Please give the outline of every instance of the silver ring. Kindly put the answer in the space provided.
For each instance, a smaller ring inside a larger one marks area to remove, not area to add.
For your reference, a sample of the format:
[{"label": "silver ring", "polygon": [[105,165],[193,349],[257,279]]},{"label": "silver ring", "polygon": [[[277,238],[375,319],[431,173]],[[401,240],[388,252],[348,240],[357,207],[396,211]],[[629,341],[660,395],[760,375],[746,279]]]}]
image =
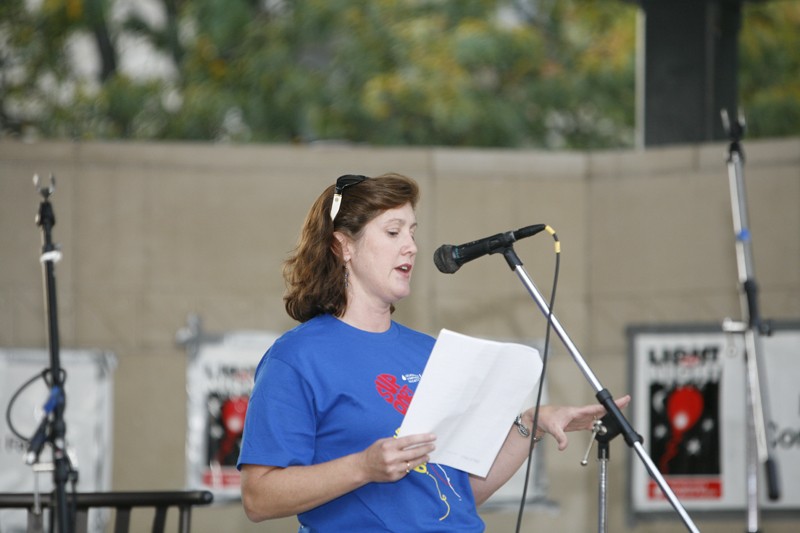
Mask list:
[{"label": "silver ring", "polygon": [[406,463],[407,469],[406,467],[406,472],[407,474],[410,473],[410,463],[408,460]]}]

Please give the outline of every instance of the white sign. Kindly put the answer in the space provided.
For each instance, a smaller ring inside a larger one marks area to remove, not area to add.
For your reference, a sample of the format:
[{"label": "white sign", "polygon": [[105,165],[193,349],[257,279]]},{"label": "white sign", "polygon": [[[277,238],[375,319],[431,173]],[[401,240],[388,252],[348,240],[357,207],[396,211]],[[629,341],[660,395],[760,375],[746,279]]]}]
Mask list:
[{"label": "white sign", "polygon": [[[746,442],[749,411],[746,406],[745,359],[743,335],[690,327],[651,328],[630,328],[630,349],[633,371],[633,426],[644,438],[644,447],[687,511],[744,511],[747,504],[746,480],[747,476]],[[770,408],[769,428],[771,436],[769,447],[778,466],[781,485],[781,499],[771,502],[766,496],[763,464],[759,466],[760,497],[759,506],[762,510],[800,510],[800,384],[800,328],[776,328],[771,336],[761,336],[764,373],[761,378]],[[634,458],[631,473],[631,505],[633,513],[668,512],[672,509],[640,462]]]},{"label": "white sign", "polygon": [[[112,353],[95,350],[60,350],[59,357],[61,368],[66,371],[64,391],[66,399],[65,415],[67,450],[73,466],[79,473],[77,490],[81,492],[103,492],[111,489],[113,398],[113,373],[116,366],[116,358]],[[0,348],[0,406],[7,410],[13,396],[19,391],[10,410],[11,422],[19,434],[28,440],[37,429],[50,388],[42,379],[35,379],[28,387],[20,391],[22,384],[50,367],[49,353],[41,349],[24,349]],[[39,492],[51,492],[53,487],[51,470],[37,473],[23,461],[28,444],[12,432],[4,420],[0,425],[0,492],[33,492],[37,484]],[[26,511],[0,511],[0,522],[3,532],[26,531]],[[94,512],[90,517],[90,531],[102,530],[103,524],[95,523],[106,518]],[[46,445],[40,455],[39,468],[52,461],[52,450]]]}]

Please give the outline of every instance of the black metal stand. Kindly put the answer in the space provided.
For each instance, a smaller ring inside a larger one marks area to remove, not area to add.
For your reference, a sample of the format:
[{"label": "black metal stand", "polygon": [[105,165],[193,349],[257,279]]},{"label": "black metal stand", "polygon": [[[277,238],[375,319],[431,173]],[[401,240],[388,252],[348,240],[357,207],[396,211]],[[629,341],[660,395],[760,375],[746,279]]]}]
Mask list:
[{"label": "black metal stand", "polygon": [[694,533],[700,533],[691,518],[644,449],[641,436],[637,433],[626,419],[616,404],[610,392],[603,387],[586,362],[556,317],[549,312],[549,306],[523,267],[522,263],[512,246],[508,246],[502,252],[510,268],[516,273],[542,312],[550,318],[552,326],[580,369],[595,391],[598,402],[605,407],[608,413],[606,416],[612,417],[618,425],[626,443],[634,449],[650,475],[659,486],[663,494],[679,515],[688,530]]},{"label": "black metal stand", "polygon": [[621,427],[615,418],[608,414],[600,419],[596,419],[593,424],[592,436],[581,464],[583,466],[588,465],[588,457],[595,440],[598,444],[597,457],[599,465],[598,490],[598,533],[606,533],[607,529],[608,487],[608,464],[610,460],[610,442],[621,433]]},{"label": "black metal stand", "polygon": [[744,158],[740,143],[744,130],[744,123],[738,119],[731,121],[724,109],[722,115],[723,124],[731,140],[727,161],[736,247],[737,266],[740,285],[740,300],[743,322],[724,321],[723,326],[724,331],[742,334],[745,342],[746,381],[747,405],[750,415],[747,419],[747,529],[748,533],[759,532],[758,481],[758,462],[765,466],[768,497],[772,500],[780,499],[780,491],[777,465],[769,450],[768,441],[769,426],[765,423],[770,417],[769,405],[762,382],[764,373],[760,336],[770,332],[769,325],[761,320],[758,302],[758,289],[753,272],[752,242],[748,222],[746,197],[742,169]]},{"label": "black metal stand", "polygon": [[66,452],[66,425],[64,419],[65,398],[64,387],[65,376],[60,365],[59,338],[55,276],[55,264],[61,257],[60,251],[52,241],[52,229],[55,224],[55,217],[49,198],[55,190],[55,180],[51,174],[49,186],[40,186],[38,176],[34,176],[34,184],[43,199],[36,220],[37,225],[42,228],[43,244],[40,260],[42,264],[45,290],[45,303],[50,361],[51,393],[45,408],[45,416],[40,426],[30,443],[26,460],[30,464],[36,463],[45,442],[50,442],[53,452],[53,477],[56,505],[53,517],[57,532],[62,533],[71,533],[73,529],[66,497],[66,486],[72,474],[72,468]]}]

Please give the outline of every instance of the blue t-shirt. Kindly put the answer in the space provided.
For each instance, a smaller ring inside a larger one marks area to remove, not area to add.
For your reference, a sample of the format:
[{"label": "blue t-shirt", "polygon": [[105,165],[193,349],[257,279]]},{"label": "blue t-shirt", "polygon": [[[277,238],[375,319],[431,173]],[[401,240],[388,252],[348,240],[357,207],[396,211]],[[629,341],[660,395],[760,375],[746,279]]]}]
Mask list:
[{"label": "blue t-shirt", "polygon": [[[393,436],[399,428],[434,344],[435,339],[394,322],[385,333],[373,333],[359,330],[330,315],[320,315],[287,332],[274,343],[257,367],[254,387],[249,401],[238,467],[245,463],[280,467],[317,464],[362,451],[378,439]],[[298,516],[300,522],[314,532],[482,532],[484,525],[477,512],[468,476],[465,472],[430,463],[420,466],[397,482],[368,484]]]}]

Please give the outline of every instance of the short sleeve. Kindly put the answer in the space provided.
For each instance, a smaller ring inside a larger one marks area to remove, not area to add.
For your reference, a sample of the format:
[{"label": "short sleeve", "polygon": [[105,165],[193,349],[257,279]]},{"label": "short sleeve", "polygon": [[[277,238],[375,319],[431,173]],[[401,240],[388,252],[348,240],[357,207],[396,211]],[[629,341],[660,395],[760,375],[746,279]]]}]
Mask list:
[{"label": "short sleeve", "polygon": [[248,404],[240,454],[237,464],[238,469],[244,464],[255,464],[282,467],[311,464],[315,449],[316,418],[311,388],[297,371],[284,361],[268,355],[256,373],[254,387]]}]

